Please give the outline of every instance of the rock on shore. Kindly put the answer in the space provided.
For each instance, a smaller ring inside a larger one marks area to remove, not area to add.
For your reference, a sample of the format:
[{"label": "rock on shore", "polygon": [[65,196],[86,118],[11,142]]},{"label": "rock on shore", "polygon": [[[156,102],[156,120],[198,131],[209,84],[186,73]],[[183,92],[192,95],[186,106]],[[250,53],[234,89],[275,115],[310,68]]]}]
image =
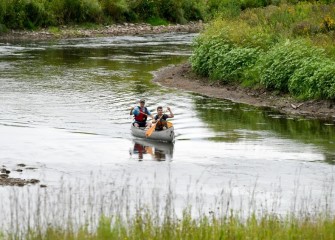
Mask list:
[{"label": "rock on shore", "polygon": [[159,33],[174,32],[198,32],[202,30],[204,26],[203,21],[197,22],[191,22],[187,24],[183,25],[177,24],[172,24],[164,26],[154,26],[144,23],[136,24],[130,23],[116,24],[107,26],[99,27],[95,29],[85,29],[78,27],[73,27],[63,26],[59,28],[51,29],[42,29],[38,31],[16,30],[12,30],[9,32],[4,34],[0,34],[0,40],[40,40],[51,39],[64,38],[87,37],[108,36],[131,35],[155,34]]}]

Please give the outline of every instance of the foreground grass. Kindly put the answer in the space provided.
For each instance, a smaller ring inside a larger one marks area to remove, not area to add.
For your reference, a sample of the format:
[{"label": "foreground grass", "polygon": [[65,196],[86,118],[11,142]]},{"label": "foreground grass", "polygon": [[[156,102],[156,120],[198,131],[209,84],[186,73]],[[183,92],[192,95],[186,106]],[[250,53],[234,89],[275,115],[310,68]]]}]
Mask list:
[{"label": "foreground grass", "polygon": [[319,191],[316,199],[311,196],[312,192],[305,188],[298,182],[288,206],[281,208],[282,200],[280,186],[274,186],[274,192],[266,194],[271,198],[259,199],[256,183],[244,192],[242,200],[240,195],[234,196],[232,187],[226,186],[215,194],[215,198],[211,200],[199,188],[188,192],[184,203],[177,204],[177,197],[173,183],[167,182],[167,188],[149,187],[141,182],[133,183],[127,178],[121,181],[105,184],[100,175],[95,177],[91,177],[89,181],[71,183],[60,181],[60,187],[43,189],[31,187],[19,188],[12,188],[4,194],[0,203],[0,239],[139,239],[270,239],[335,239],[335,218],[333,204],[333,193],[334,179],[325,178],[323,187]]},{"label": "foreground grass", "polygon": [[[253,215],[244,221],[232,214],[226,218],[218,218],[214,216],[203,216],[199,219],[192,218],[190,214],[185,211],[181,219],[176,219],[165,218],[163,223],[159,224],[151,215],[144,211],[139,213],[133,218],[125,222],[118,218],[110,218],[102,216],[98,225],[93,231],[89,231],[87,227],[83,226],[79,229],[75,231],[70,228],[66,229],[50,226],[44,230],[31,230],[23,239],[122,239],[281,239],[334,239],[335,235],[335,218],[320,217],[314,218],[307,217],[299,218],[293,216],[283,219],[272,215],[268,215],[258,219]],[[12,239],[16,238],[15,234],[9,234],[8,238]]]}]

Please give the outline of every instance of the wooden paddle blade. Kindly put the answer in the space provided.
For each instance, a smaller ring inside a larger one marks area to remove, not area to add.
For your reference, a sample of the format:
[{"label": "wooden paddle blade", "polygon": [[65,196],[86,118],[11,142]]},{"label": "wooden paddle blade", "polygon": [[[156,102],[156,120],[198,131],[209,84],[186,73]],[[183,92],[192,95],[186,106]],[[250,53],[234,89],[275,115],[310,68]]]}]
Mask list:
[{"label": "wooden paddle blade", "polygon": [[145,148],[147,153],[151,155],[153,155],[153,151],[152,147],[147,146],[146,148]]},{"label": "wooden paddle blade", "polygon": [[146,132],[146,137],[148,137],[152,135],[152,134],[155,130],[156,124],[153,124]]},{"label": "wooden paddle blade", "polygon": [[171,122],[167,122],[168,129],[169,128],[173,126],[173,123]]}]

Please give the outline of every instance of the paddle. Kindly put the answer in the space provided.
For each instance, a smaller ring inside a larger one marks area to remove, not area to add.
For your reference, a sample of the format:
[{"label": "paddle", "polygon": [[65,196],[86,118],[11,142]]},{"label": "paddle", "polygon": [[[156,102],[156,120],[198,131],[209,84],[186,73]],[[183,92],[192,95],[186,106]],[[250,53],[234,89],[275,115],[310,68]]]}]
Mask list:
[{"label": "paddle", "polygon": [[151,136],[154,131],[155,131],[156,125],[161,119],[162,118],[164,114],[147,130],[145,136],[146,134],[146,138],[147,137]]}]

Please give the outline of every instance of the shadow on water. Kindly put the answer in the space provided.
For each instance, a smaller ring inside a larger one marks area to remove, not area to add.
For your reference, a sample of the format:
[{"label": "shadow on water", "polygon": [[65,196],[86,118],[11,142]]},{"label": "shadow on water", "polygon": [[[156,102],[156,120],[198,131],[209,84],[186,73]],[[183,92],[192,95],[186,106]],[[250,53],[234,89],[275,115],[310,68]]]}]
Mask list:
[{"label": "shadow on water", "polygon": [[303,117],[286,115],[267,108],[259,108],[243,104],[239,104],[224,100],[205,97],[201,98],[195,98],[195,107],[200,118],[207,123],[210,128],[216,132],[216,136],[208,140],[214,141],[233,142],[237,142],[242,139],[253,140],[262,139],[266,135],[271,135],[275,134],[277,137],[295,140],[301,143],[314,145],[320,147],[324,150],[325,162],[331,164],[335,164],[335,155],[334,151],[335,139],[335,125],[324,120],[312,119],[308,119]]},{"label": "shadow on water", "polygon": [[134,139],[133,141],[133,145],[129,152],[131,157],[131,158],[136,159],[140,161],[148,160],[165,161],[169,161],[173,159],[173,153],[174,145],[173,143],[169,143],[156,141],[152,141],[144,139]]}]

